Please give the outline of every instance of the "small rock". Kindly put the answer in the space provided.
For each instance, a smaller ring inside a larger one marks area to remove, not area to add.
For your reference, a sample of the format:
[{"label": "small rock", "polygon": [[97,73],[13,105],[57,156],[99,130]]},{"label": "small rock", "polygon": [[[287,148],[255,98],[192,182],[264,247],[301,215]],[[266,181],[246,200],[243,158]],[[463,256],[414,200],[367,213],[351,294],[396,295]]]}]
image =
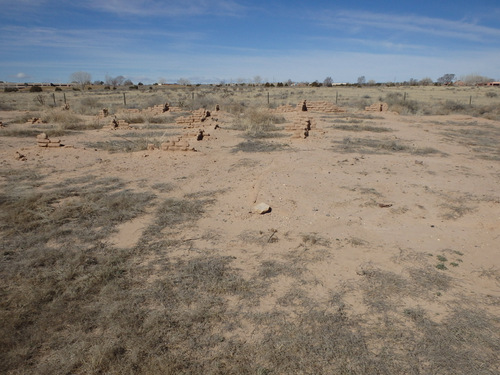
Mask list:
[{"label": "small rock", "polygon": [[271,212],[271,208],[268,204],[264,203],[260,203],[256,205],[255,205],[252,210],[253,213],[264,214],[270,212]]}]

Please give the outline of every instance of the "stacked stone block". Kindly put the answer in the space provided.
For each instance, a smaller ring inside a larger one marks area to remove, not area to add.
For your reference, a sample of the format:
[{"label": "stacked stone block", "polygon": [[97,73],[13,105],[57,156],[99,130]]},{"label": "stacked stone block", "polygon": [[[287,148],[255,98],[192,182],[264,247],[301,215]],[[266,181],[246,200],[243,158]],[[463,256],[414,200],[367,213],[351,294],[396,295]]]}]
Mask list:
[{"label": "stacked stone block", "polygon": [[37,124],[42,124],[46,122],[41,119],[41,118],[34,117],[30,119],[25,123],[30,125]]},{"label": "stacked stone block", "polygon": [[[342,113],[346,111],[340,107],[339,107],[333,103],[325,101],[319,101],[311,102],[307,101],[306,103],[307,111],[315,112],[332,113]],[[298,103],[295,110],[298,111],[302,111],[303,106],[305,102]]]},{"label": "stacked stone block", "polygon": [[113,130],[126,129],[131,129],[131,128],[128,123],[124,120],[119,120],[115,118],[110,122],[109,127],[109,128]]},{"label": "stacked stone block", "polygon": [[176,120],[176,123],[185,127],[186,128],[191,128],[197,126],[198,126],[211,116],[210,112],[204,109],[198,109],[200,110],[193,111],[191,115],[182,117],[178,117]]},{"label": "stacked stone block", "polygon": [[293,123],[285,125],[285,130],[292,133],[291,138],[308,138],[310,130],[316,129],[316,124],[313,118],[309,116],[298,116],[294,118]]},{"label": "stacked stone block", "polygon": [[109,113],[109,110],[107,108],[103,108],[97,115],[97,116],[98,119],[102,119],[108,117]]},{"label": "stacked stone block", "polygon": [[51,147],[49,148],[56,147],[61,147],[61,145],[60,140],[54,141],[56,140],[50,140],[47,135],[46,133],[42,133],[38,135],[37,136],[37,143],[39,147]]},{"label": "stacked stone block", "polygon": [[164,151],[195,151],[195,149],[191,147],[190,146],[189,142],[181,137],[180,137],[175,140],[170,140],[165,142],[161,144],[161,149]]},{"label": "stacked stone block", "polygon": [[372,112],[387,112],[389,107],[388,108],[388,104],[384,102],[378,102],[366,107],[365,106],[365,111]]}]

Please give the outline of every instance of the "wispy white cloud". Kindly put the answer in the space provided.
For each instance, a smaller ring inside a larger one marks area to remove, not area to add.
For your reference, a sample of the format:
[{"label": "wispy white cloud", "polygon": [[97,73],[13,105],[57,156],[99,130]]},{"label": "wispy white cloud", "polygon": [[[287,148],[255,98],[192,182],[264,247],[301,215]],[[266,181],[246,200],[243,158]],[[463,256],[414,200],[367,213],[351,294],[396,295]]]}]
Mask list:
[{"label": "wispy white cloud", "polygon": [[354,34],[361,33],[366,33],[372,31],[387,31],[409,33],[420,35],[432,35],[438,37],[442,37],[475,42],[488,42],[500,40],[500,28],[496,28],[479,25],[471,22],[450,20],[413,15],[405,15],[376,13],[359,11],[341,11],[335,13],[329,12],[325,12],[320,15],[322,24],[327,27],[338,29]]},{"label": "wispy white cloud", "polygon": [[[93,49],[114,51],[124,48],[130,52],[144,45],[143,40],[149,41],[154,37],[162,41],[162,46],[184,46],[187,44],[202,40],[206,37],[200,32],[189,32],[185,33],[177,32],[171,32],[153,29],[143,30],[117,29],[70,29],[60,30],[55,28],[49,27],[8,26],[0,27],[0,41],[2,46],[0,50],[10,48],[28,47],[35,48],[47,47],[48,48],[71,49],[82,50],[82,53],[90,53]],[[81,46],[85,46],[84,50]]]},{"label": "wispy white cloud", "polygon": [[89,0],[85,6],[97,10],[119,15],[140,16],[196,16],[208,14],[216,15],[233,16],[241,15],[245,11],[246,7],[233,0],[217,0],[213,1],[203,0],[172,0],[168,1],[154,0]]},{"label": "wispy white cloud", "polygon": [[30,79],[31,77],[31,76],[23,72],[19,72],[19,73],[11,75],[8,77],[13,78],[19,80],[23,80]]},{"label": "wispy white cloud", "polygon": [[429,52],[429,47],[421,43],[405,43],[382,39],[372,39],[362,38],[346,37],[324,36],[319,36],[302,36],[303,40],[309,41],[315,45],[321,45],[327,48],[331,45],[339,48],[342,46],[351,46],[350,50],[356,50],[361,47],[365,49],[368,48],[375,49],[381,51],[385,50],[393,52],[397,51],[416,52],[422,52],[424,51]]}]

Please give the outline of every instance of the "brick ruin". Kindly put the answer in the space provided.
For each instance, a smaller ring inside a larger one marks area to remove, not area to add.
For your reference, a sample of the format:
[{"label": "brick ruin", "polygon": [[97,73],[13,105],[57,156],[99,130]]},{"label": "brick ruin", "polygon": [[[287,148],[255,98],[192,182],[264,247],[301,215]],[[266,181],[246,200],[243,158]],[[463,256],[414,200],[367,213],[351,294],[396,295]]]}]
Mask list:
[{"label": "brick ruin", "polygon": [[42,133],[38,135],[37,136],[37,143],[39,147],[60,147],[62,146],[59,139],[57,141],[49,139],[46,133]]},{"label": "brick ruin", "polygon": [[300,139],[300,138],[304,139],[308,137],[311,130],[316,129],[316,122],[312,117],[303,115],[299,115],[294,118],[292,123],[285,125],[285,131],[292,132],[291,138],[294,139]]},{"label": "brick ruin", "polygon": [[161,150],[164,151],[196,151],[195,149],[191,147],[189,142],[185,139],[182,138],[184,137],[179,137],[174,140],[169,140],[161,144]]},{"label": "brick ruin", "polygon": [[108,125],[111,130],[116,130],[131,129],[129,123],[124,120],[119,120],[115,117]]},{"label": "brick ruin", "polygon": [[209,119],[210,122],[217,121],[211,116],[211,112],[205,109],[201,109],[193,111],[191,115],[176,118],[176,124],[184,126],[186,128],[192,128],[200,125]]},{"label": "brick ruin", "polygon": [[[176,124],[183,127],[185,131],[182,136],[163,142],[159,148],[163,151],[196,151],[187,139],[200,141],[211,136],[206,131],[207,127],[219,128],[219,113],[223,116],[225,112],[218,112],[220,108],[218,104],[212,113],[205,109],[193,110],[189,116],[176,117]],[[332,113],[342,113],[347,111],[332,103],[323,101],[308,102],[304,100],[296,105],[284,105],[268,111],[278,114],[286,114],[289,122],[283,126],[285,131],[291,133],[290,139],[304,139],[308,137],[311,131],[317,130],[316,121],[313,116],[307,114],[311,112]],[[98,119],[111,118],[108,126],[110,130],[132,129],[127,121],[117,119],[116,116],[111,117],[107,108],[103,108],[97,115]],[[162,114],[168,112],[181,112],[180,107],[171,107],[167,104],[150,107],[143,110],[137,109],[128,109],[123,111],[129,113],[139,113]],[[60,140],[50,140],[46,134],[42,133],[37,136],[37,143],[39,147],[62,147]],[[366,107],[364,111],[375,112],[388,112],[388,103],[379,102]],[[39,118],[33,118],[28,121],[29,124],[40,124],[44,122]],[[159,149],[153,144],[148,144],[147,150]]]},{"label": "brick ruin", "polygon": [[35,117],[32,118],[27,120],[26,124],[28,125],[41,124],[46,123],[46,121],[43,121],[41,118]]},{"label": "brick ruin", "polygon": [[304,101],[303,103],[297,104],[296,108],[297,108],[298,111],[303,111],[303,107],[305,103],[307,110],[308,111],[314,112],[333,113],[341,113],[346,112],[345,110],[331,102],[323,101],[308,102]]},{"label": "brick ruin", "polygon": [[97,119],[101,119],[105,118],[109,116],[109,112],[108,108],[103,108],[97,115]]},{"label": "brick ruin", "polygon": [[388,104],[384,102],[378,102],[366,107],[365,106],[365,111],[372,112],[387,112],[389,107],[388,108]]}]

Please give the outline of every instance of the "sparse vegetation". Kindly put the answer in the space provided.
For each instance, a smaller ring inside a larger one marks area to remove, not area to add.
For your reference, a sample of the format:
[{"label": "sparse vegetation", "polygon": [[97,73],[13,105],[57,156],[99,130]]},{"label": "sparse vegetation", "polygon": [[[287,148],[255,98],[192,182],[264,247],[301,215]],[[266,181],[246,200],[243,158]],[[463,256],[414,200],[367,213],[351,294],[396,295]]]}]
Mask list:
[{"label": "sparse vegetation", "polygon": [[143,151],[147,149],[148,144],[153,144],[157,147],[160,147],[161,141],[158,139],[144,138],[140,138],[131,140],[129,139],[122,139],[107,141],[101,141],[87,144],[88,147],[99,149],[111,152],[132,152]]},{"label": "sparse vegetation", "polygon": [[409,146],[399,141],[386,139],[357,138],[345,137],[342,142],[334,142],[337,144],[334,150],[343,152],[378,153],[390,153],[397,152],[408,153],[416,155],[422,155],[437,154],[444,155],[436,149],[429,147],[417,147]]},{"label": "sparse vegetation", "polygon": [[232,128],[232,129],[245,131],[250,138],[268,138],[276,136],[276,131],[281,130],[275,125],[285,123],[285,119],[272,114],[265,109],[248,108],[243,114],[239,116]]},{"label": "sparse vegetation", "polygon": [[290,148],[287,144],[276,143],[257,140],[246,140],[238,144],[233,148],[232,152],[235,153],[239,151],[246,152],[269,152],[280,151]]},{"label": "sparse vegetation", "polygon": [[[495,193],[498,124],[490,121],[455,115],[453,121],[356,112],[359,97],[366,101],[396,93],[393,106],[400,105],[406,114],[442,111],[443,100],[430,97],[448,91],[460,114],[471,113],[481,106],[496,105],[482,88],[455,89],[432,86],[419,97],[420,88],[404,88],[364,85],[360,87],[339,87],[339,102],[348,112],[315,116],[318,121],[309,138],[286,141],[278,138],[290,134],[279,128],[288,114],[276,116],[267,110],[267,89],[273,107],[284,101],[331,100],[336,90],[323,87],[312,88],[229,86],[156,86],[139,90],[92,88],[92,93],[63,88],[71,110],[56,110],[49,95],[44,107],[33,107],[36,96],[26,88],[17,93],[3,93],[2,109],[36,108],[30,112],[9,114],[0,130],[4,149],[0,167],[0,374],[497,374],[500,370],[500,321],[498,317],[500,270],[489,262],[494,252],[496,211],[499,201]],[[186,109],[221,103],[221,129],[211,130],[198,153],[156,152],[111,155],[103,151],[129,153],[183,132],[174,122],[179,112],[157,115],[135,114],[140,125],[128,130],[104,131],[92,130],[91,119],[102,106],[125,118],[122,92],[126,90],[128,107],[143,108],[155,104],[182,102]],[[85,141],[72,148],[53,150],[36,146],[34,137],[42,131],[50,136],[67,135],[71,141],[81,136]],[[272,212],[262,215],[249,212],[253,201],[272,204]],[[468,105],[470,91],[476,93],[478,107]],[[364,134],[365,138],[343,137],[350,131]],[[43,118],[47,123],[25,123],[32,117]],[[415,108],[403,103],[415,99]],[[494,107],[483,115],[495,116]],[[62,94],[54,99],[63,104]]]},{"label": "sparse vegetation", "polygon": [[383,132],[389,132],[393,131],[392,129],[385,127],[381,127],[366,125],[334,125],[334,129],[349,131],[358,132],[363,132],[363,131],[380,133]]}]

